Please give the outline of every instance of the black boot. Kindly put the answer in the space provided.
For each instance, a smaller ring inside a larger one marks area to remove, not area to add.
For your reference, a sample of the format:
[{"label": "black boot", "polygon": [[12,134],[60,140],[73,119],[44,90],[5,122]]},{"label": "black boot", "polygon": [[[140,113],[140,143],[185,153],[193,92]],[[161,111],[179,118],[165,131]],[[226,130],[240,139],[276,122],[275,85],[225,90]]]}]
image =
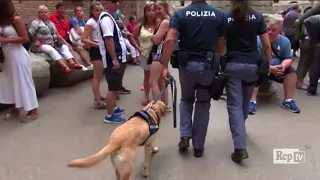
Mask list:
[{"label": "black boot", "polygon": [[203,156],[204,149],[198,149],[194,148],[194,156],[198,158],[199,158]]},{"label": "black boot", "polygon": [[180,141],[178,147],[179,145],[179,150],[180,150],[184,151],[188,149],[190,145],[189,143],[190,139],[189,137],[181,137]]},{"label": "black boot", "polygon": [[235,149],[233,153],[231,154],[231,158],[234,162],[239,163],[244,159],[245,159],[249,158],[248,154],[246,150],[247,149]]}]

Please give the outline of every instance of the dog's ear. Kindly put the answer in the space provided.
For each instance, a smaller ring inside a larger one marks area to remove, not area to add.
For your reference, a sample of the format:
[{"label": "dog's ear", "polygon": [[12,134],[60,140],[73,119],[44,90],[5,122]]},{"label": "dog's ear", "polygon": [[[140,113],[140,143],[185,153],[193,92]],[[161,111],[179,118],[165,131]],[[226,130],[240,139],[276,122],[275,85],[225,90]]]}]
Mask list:
[{"label": "dog's ear", "polygon": [[162,117],[163,116],[166,114],[166,105],[161,101],[157,101],[156,105],[157,105],[158,110]]}]

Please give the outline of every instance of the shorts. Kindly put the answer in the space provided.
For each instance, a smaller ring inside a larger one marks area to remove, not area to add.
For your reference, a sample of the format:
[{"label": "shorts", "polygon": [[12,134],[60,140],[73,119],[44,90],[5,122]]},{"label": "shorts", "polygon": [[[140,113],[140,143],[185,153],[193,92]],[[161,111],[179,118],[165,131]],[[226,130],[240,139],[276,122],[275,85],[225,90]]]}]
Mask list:
[{"label": "shorts", "polygon": [[141,54],[140,57],[140,65],[143,70],[150,70],[150,63],[148,66],[147,62],[148,64],[148,57],[145,56]]},{"label": "shorts", "polygon": [[125,68],[125,63],[121,63],[120,66],[121,67],[117,70],[113,70],[112,67],[108,67],[104,69],[104,73],[108,86],[108,90],[111,91],[120,91],[122,87],[122,82],[124,74]]},{"label": "shorts", "polygon": [[284,77],[286,75],[292,73],[296,71],[294,67],[290,66],[292,67],[290,67],[286,69],[284,75],[283,75],[280,77],[273,75],[275,74],[270,74],[268,78],[270,80],[274,81],[278,83],[283,83]]},{"label": "shorts", "polygon": [[90,47],[89,52],[89,54],[91,61],[97,60],[102,61],[102,58],[99,47]]}]

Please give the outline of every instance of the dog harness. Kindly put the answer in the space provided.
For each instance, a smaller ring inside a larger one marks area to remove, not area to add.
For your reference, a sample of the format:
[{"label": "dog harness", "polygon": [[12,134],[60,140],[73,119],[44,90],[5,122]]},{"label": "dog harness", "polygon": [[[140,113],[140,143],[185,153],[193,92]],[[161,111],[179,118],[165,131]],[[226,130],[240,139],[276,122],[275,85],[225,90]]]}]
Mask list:
[{"label": "dog harness", "polygon": [[[129,120],[134,117],[138,117],[137,116],[141,118],[147,122],[149,127],[149,135],[147,139],[141,144],[141,146],[145,144],[145,143],[152,135],[156,134],[159,129],[159,124],[157,124],[154,120],[146,111],[142,110],[140,111],[135,112],[133,116],[132,116],[127,120]],[[160,117],[156,111],[151,107],[151,109],[155,112],[156,112],[157,117],[160,124]]]}]

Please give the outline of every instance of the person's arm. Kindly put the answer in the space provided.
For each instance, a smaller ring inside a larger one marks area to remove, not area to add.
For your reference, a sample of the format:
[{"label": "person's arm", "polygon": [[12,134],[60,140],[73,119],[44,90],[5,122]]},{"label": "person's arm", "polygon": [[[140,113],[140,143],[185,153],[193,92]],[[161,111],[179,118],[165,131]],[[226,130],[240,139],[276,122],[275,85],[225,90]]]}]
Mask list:
[{"label": "person's arm", "polygon": [[87,24],[86,23],[84,30],[84,31],[81,37],[81,42],[85,44],[90,46],[91,47],[98,47],[99,45],[99,44],[90,40],[89,36],[93,31],[93,29],[91,25]]},{"label": "person's arm", "polygon": [[219,34],[218,43],[217,50],[219,58],[219,60],[221,56],[222,57],[225,53],[225,31],[226,33],[225,19],[224,14],[221,15],[223,15],[220,27],[219,28]]},{"label": "person's arm", "polygon": [[11,43],[22,44],[28,42],[29,40],[28,34],[25,26],[23,21],[22,20],[19,16],[15,16],[12,21],[13,24],[15,29],[17,32],[18,36],[16,37],[10,38],[2,37],[2,40],[0,40],[4,43]]},{"label": "person's arm", "polygon": [[63,38],[62,37],[57,30],[56,25],[52,22],[51,21],[51,25],[53,29],[54,33],[53,34],[57,36],[55,37],[57,37],[65,44],[69,46],[72,46]]},{"label": "person's arm", "polygon": [[284,69],[286,69],[290,67],[291,65],[292,67],[293,60],[292,60],[293,58],[291,54],[291,44],[289,39],[285,37],[284,36],[281,40],[281,53],[280,51],[281,56],[283,59],[281,65]]},{"label": "person's arm", "polygon": [[151,39],[152,43],[157,45],[160,44],[161,41],[165,35],[168,29],[169,23],[171,21],[167,20],[163,20],[160,25],[158,30],[155,35],[153,35]]},{"label": "person's arm", "polygon": [[138,42],[138,38],[140,34],[140,31],[142,24],[138,24],[140,25],[136,26],[133,32],[131,37],[131,41],[130,41],[133,46],[141,52],[140,47]]},{"label": "person's arm", "polygon": [[132,24],[128,24],[127,26],[127,30],[131,33],[133,33],[134,29]]},{"label": "person's arm", "polygon": [[174,47],[174,42],[178,33],[180,29],[179,24],[179,17],[178,12],[174,12],[176,13],[171,17],[169,27],[165,41],[164,40],[163,51],[161,61],[162,61],[165,68],[168,68],[169,61],[171,57]]},{"label": "person's arm", "polygon": [[137,27],[136,25],[132,34],[133,38],[136,40],[138,40],[139,35],[140,37],[140,32],[142,24],[138,24]]},{"label": "person's arm", "polygon": [[62,38],[62,37],[59,33],[58,29],[57,31],[59,25],[60,26],[63,28],[61,23],[60,22],[54,14],[53,14],[49,16],[49,20],[52,22],[53,26],[56,31],[56,33],[57,37],[61,39],[62,40],[64,44],[69,45],[69,42],[68,44],[64,38]]},{"label": "person's arm", "polygon": [[69,21],[70,24],[73,29],[74,27],[75,32],[81,36],[83,32],[82,29],[81,29],[79,24],[76,18],[71,18]]},{"label": "person's arm", "polygon": [[271,50],[272,52],[271,47],[271,43],[268,35],[266,26],[264,20],[263,16],[261,14],[261,20],[259,24],[258,34],[261,40],[263,48],[263,53],[266,61],[270,61],[271,57]]},{"label": "person's arm", "polygon": [[38,27],[36,27],[36,24],[40,24],[36,22],[38,21],[37,20],[35,20],[31,22],[28,28],[28,32],[27,32],[30,36],[31,40],[34,41],[35,40],[36,32],[36,31]]},{"label": "person's arm", "polygon": [[113,34],[114,28],[115,28],[114,23],[110,17],[107,16],[100,20],[100,26],[102,30],[102,36],[104,40],[106,47],[106,48],[112,59],[112,61],[116,61],[118,60],[116,54],[115,50],[115,46],[113,38]]}]

